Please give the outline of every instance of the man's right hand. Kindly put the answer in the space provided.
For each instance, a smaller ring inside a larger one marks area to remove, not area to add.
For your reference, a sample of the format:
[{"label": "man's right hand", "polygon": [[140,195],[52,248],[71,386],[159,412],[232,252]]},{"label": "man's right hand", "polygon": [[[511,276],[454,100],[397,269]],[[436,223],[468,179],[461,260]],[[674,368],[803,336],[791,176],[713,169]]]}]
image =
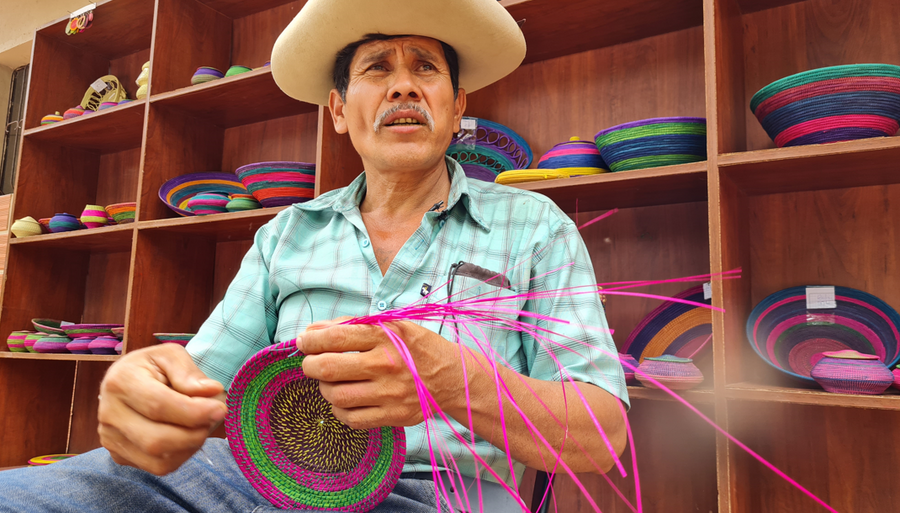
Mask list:
[{"label": "man's right hand", "polygon": [[186,350],[179,345],[166,343],[128,353],[112,365],[101,383],[98,415],[100,440],[115,462],[139,468],[159,476],[173,472],[199,450],[210,433],[211,428],[223,420],[227,412],[223,387],[219,382],[208,378],[193,362]]}]

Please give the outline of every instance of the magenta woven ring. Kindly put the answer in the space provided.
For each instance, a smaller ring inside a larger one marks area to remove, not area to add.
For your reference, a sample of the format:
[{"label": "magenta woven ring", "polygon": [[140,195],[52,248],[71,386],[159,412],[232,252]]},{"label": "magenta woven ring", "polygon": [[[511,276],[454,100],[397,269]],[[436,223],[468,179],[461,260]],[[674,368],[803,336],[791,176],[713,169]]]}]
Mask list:
[{"label": "magenta woven ring", "polygon": [[773,139],[777,147],[784,147],[795,139],[811,134],[841,128],[870,128],[878,131],[887,136],[893,136],[900,128],[900,124],[895,120],[884,116],[861,114],[859,115],[844,115],[819,118],[797,124],[782,131]]},{"label": "magenta woven ring", "polygon": [[405,432],[403,428],[386,427],[367,430],[351,429],[332,416],[331,406],[320,394],[317,381],[307,378],[302,371],[303,354],[298,352],[293,340],[268,347],[255,355],[243,365],[231,385],[228,396],[229,412],[225,421],[229,444],[239,467],[255,489],[278,508],[330,511],[365,512],[377,506],[391,491],[399,479],[405,460]]}]

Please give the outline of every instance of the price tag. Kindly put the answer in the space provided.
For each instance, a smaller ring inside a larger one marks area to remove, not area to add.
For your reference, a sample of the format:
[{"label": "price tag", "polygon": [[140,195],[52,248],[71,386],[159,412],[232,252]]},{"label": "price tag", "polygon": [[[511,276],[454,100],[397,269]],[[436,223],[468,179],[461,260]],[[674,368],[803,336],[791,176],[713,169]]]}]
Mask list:
[{"label": "price tag", "polygon": [[477,130],[477,120],[473,118],[469,117],[464,117],[461,121],[461,130]]},{"label": "price tag", "polygon": [[709,300],[712,298],[712,294],[711,283],[709,282],[705,282],[707,283],[703,283],[703,290],[704,300]]},{"label": "price tag", "polygon": [[102,79],[98,79],[92,83],[90,87],[96,91],[97,93],[101,93],[105,91],[107,89],[107,85]]},{"label": "price tag", "polygon": [[815,287],[806,287],[806,306],[808,310],[823,309],[832,309],[836,308],[835,289],[833,286],[815,286]]}]

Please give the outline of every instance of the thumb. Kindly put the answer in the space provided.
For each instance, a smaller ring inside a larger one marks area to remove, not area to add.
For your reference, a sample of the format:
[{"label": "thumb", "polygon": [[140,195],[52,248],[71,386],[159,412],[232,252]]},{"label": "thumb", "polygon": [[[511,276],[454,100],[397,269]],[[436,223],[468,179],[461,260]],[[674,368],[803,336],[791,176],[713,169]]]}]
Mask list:
[{"label": "thumb", "polygon": [[206,376],[194,362],[190,355],[183,347],[176,344],[162,344],[159,350],[152,355],[153,362],[166,377],[174,390],[185,395],[193,397],[213,397],[221,394],[225,391],[223,385],[217,381]]}]

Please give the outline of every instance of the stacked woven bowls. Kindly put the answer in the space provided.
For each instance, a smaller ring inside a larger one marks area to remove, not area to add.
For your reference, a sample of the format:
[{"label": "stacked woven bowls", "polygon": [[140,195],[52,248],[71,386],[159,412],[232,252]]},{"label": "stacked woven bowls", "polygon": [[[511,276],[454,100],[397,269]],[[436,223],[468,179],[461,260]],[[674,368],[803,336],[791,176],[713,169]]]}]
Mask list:
[{"label": "stacked woven bowls", "polygon": [[242,183],[263,207],[275,207],[304,202],[313,198],[315,185],[315,165],[309,163],[280,161],[282,162],[263,162],[246,165],[237,169],[236,173]]},{"label": "stacked woven bowls", "polygon": [[[687,358],[694,358],[711,348],[710,339],[712,332],[712,319],[711,310],[694,304],[688,304],[676,301],[667,301],[654,310],[637,325],[624,344],[621,352],[629,354],[642,363],[645,358],[669,355]],[[710,300],[704,298],[702,285],[685,290],[672,298],[701,304],[710,304]]]},{"label": "stacked woven bowls", "polygon": [[532,152],[525,140],[511,129],[498,123],[478,118],[466,118],[466,122],[474,119],[477,123],[474,133],[464,130],[455,135],[446,154],[459,162],[468,177],[485,181],[494,182],[500,173],[517,169],[526,169],[534,158]]},{"label": "stacked woven bowls", "polygon": [[557,144],[539,160],[537,169],[523,169],[501,172],[495,179],[496,183],[509,184],[533,181],[578,176],[594,175],[607,172],[607,167],[595,145],[588,141],[583,141],[577,137],[573,137],[568,141]]},{"label": "stacked woven bowls", "polygon": [[686,117],[670,117],[668,118],[654,118],[622,124],[598,132],[595,137],[595,143],[605,161],[612,172],[680,164],[706,160],[706,118]]},{"label": "stacked woven bowls", "polygon": [[833,351],[853,350],[863,354],[876,355],[881,362],[891,368],[900,358],[900,314],[880,299],[866,292],[844,287],[834,287],[836,308],[815,310],[807,310],[806,286],[788,288],[772,294],[757,305],[750,314],[746,327],[747,337],[753,349],[764,361],[777,369],[795,377],[812,381],[810,372],[822,353]]},{"label": "stacked woven bowls", "polygon": [[776,146],[780,147],[843,141],[874,137],[891,136],[897,134],[900,118],[900,67],[886,64],[858,64],[822,68],[793,75],[774,82],[761,89],[751,99],[750,108]]},{"label": "stacked woven bowls", "polygon": [[188,202],[195,196],[200,194],[217,193],[225,196],[235,194],[248,194],[247,190],[240,182],[237,176],[233,173],[211,172],[202,172],[182,175],[171,179],[164,183],[159,192],[160,199],[173,211],[182,216],[191,216],[196,215],[188,207]]}]

